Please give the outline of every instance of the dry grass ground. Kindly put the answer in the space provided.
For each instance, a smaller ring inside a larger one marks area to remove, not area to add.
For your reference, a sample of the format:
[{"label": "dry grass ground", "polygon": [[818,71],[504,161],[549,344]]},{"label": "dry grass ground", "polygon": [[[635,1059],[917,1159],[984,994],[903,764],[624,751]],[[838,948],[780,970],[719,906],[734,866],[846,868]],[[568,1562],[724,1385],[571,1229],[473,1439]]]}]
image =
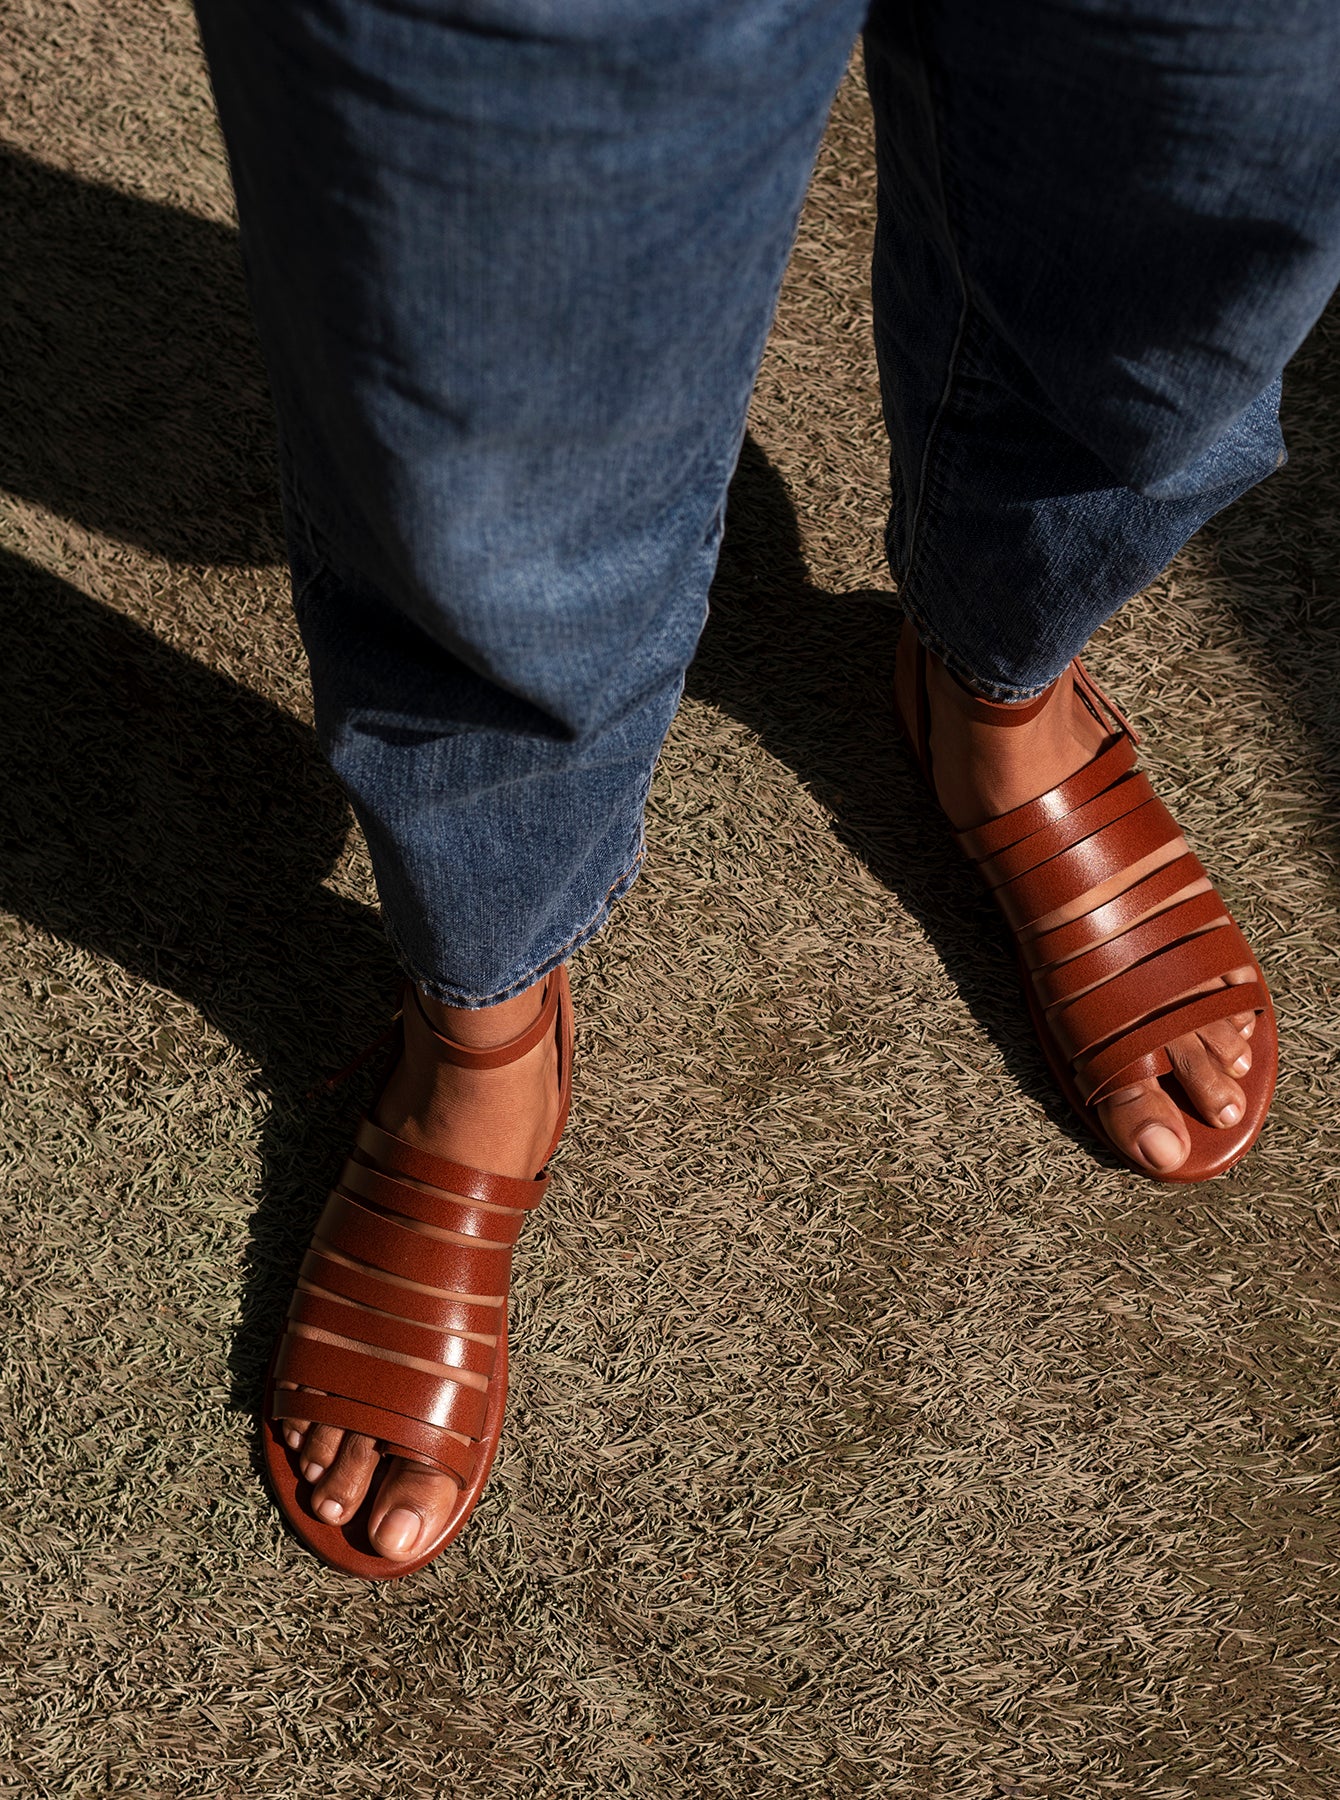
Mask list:
[{"label": "dry grass ground", "polygon": [[518,1281],[511,1423],[490,1492],[465,1540],[419,1579],[375,1591],[332,1577],[283,1535],[252,1466],[258,1372],[357,1095],[305,1103],[311,1079],[380,1028],[392,979],[362,848],[316,755],[278,550],[268,420],[240,286],[226,177],[189,15],[179,0],[14,0],[0,21],[0,356],[3,1149],[3,1767],[13,1795],[290,1799],[612,1796],[1326,1800],[1340,1790],[1337,1690],[1337,784],[1340,780],[1340,342],[1322,326],[1289,377],[1290,466],[1215,526],[1101,636],[1092,660],[1149,731],[1151,763],[1249,929],[1279,998],[1285,1069],[1271,1128],[1248,1164],[1212,1187],[1160,1191],[1094,1154],[1053,1097],[993,924],[894,746],[887,705],[894,618],[879,552],[885,465],[867,330],[868,134],[858,85],[840,95],[760,386],[711,625],[653,795],[649,871],[581,968],[580,1104],[552,1206],[528,1230]]}]

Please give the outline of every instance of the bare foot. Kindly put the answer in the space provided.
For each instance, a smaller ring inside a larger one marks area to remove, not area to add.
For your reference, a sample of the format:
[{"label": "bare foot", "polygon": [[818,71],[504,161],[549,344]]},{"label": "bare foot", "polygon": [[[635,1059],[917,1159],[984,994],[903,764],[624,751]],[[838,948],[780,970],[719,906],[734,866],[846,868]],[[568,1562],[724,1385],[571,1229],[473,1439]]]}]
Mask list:
[{"label": "bare foot", "polygon": [[[964,691],[935,656],[928,656],[930,737],[935,794],[956,830],[967,830],[1041,795],[1087,764],[1109,736],[1074,690],[1069,670],[1059,680],[1045,707],[1029,722],[1004,726],[985,723],[971,715]],[[1247,1101],[1237,1080],[1249,1070],[1255,1014],[1244,1012],[1173,1040],[1166,1047],[1178,1080],[1206,1125],[1229,1128],[1242,1119]],[[1158,1080],[1151,1078],[1114,1092],[1096,1106],[1105,1131],[1122,1152],[1158,1175],[1180,1168],[1191,1148],[1183,1112]],[[1034,923],[1024,935],[1032,937],[1091,911],[1188,849],[1180,837],[1122,873]],[[899,705],[908,719],[915,716],[915,634],[905,622],[895,675]],[[1152,914],[1211,887],[1202,877],[1150,910]],[[1246,967],[1230,972],[1228,983],[1250,982],[1255,971]],[[1217,980],[1198,992],[1224,985]]]},{"label": "bare foot", "polygon": [[[524,1179],[536,1175],[556,1128],[559,1102],[556,1040],[550,1034],[522,1058],[499,1069],[464,1069],[447,1061],[417,1007],[410,1003],[404,1017],[404,1055],[377,1104],[373,1122],[419,1148],[473,1168]],[[317,1516],[336,1526],[352,1517],[362,1504],[381,1459],[375,1439],[321,1424],[290,1420],[284,1434],[313,1490],[311,1503]],[[392,1560],[408,1560],[440,1534],[459,1492],[453,1476],[403,1458],[392,1458],[368,1523],[376,1550]],[[423,1009],[440,1032],[472,1048],[487,1048],[516,1038],[540,1015],[545,984],[539,982],[523,994],[491,1008],[464,1012],[424,998]],[[346,1340],[310,1327],[295,1325],[290,1328],[309,1337],[483,1388],[488,1378]],[[398,1216],[397,1223],[465,1247],[490,1248],[503,1244],[439,1230]],[[322,1244],[325,1255],[347,1264],[350,1260]],[[473,1334],[477,1341],[493,1347],[497,1337]],[[300,1279],[299,1286],[319,1295],[325,1291]],[[501,1309],[505,1294],[482,1301]],[[514,1210],[498,1207],[499,1218],[516,1218]],[[451,1296],[480,1304],[481,1296]]]}]

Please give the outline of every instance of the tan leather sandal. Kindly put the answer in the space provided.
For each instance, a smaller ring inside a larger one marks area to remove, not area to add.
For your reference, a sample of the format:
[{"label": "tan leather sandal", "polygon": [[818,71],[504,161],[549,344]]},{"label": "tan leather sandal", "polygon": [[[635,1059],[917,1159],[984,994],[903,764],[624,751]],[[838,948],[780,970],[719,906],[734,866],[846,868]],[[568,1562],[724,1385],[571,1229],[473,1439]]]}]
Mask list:
[{"label": "tan leather sandal", "polygon": [[[1031,937],[1024,935],[1032,924],[1115,878],[1183,835],[1136,766],[1137,733],[1076,658],[1071,666],[1076,693],[1109,735],[1087,766],[1035,799],[954,837],[992,894],[1011,932],[1030,1015],[1051,1069],[1071,1104],[1094,1133],[1138,1173],[1164,1181],[1195,1182],[1220,1174],[1242,1158],[1260,1133],[1273,1095],[1277,1070],[1277,1030],[1271,998],[1249,946],[1214,889],[1178,901],[1173,897],[1206,874],[1195,855],[1185,851],[1078,918]],[[1233,1128],[1210,1127],[1201,1121],[1176,1082],[1166,1045],[1221,1018],[1255,1012],[1243,1118]],[[1158,1077],[1181,1109],[1190,1140],[1189,1156],[1176,1170],[1158,1174],[1132,1159],[1109,1139],[1096,1110],[1098,1102],[1123,1087]],[[926,650],[907,624],[915,643],[915,719],[907,720],[894,700],[900,723],[933,794]],[[1017,725],[1037,716],[1054,690],[1055,682],[1031,701],[1000,705],[964,691],[969,714],[991,724]],[[1254,979],[1195,994],[1208,983],[1248,966]]]},{"label": "tan leather sandal", "polygon": [[[344,1572],[375,1580],[397,1579],[423,1568],[461,1532],[481,1495],[499,1443],[507,1389],[507,1306],[511,1252],[527,1212],[541,1204],[549,1185],[547,1166],[563,1130],[570,1105],[573,1024],[566,968],[560,967],[549,979],[538,1020],[516,1039],[496,1048],[472,1050],[434,1030],[446,1058],[464,1068],[497,1068],[521,1058],[552,1031],[559,1047],[559,1119],[539,1173],[529,1181],[481,1171],[429,1154],[362,1118],[354,1145],[318,1223],[300,1275],[320,1293],[299,1286],[274,1351],[266,1386],[262,1430],[265,1467],[278,1504],[294,1532],[322,1561]],[[310,1509],[311,1489],[282,1433],[293,1417],[369,1435],[386,1456],[403,1457],[449,1473],[460,1483],[457,1502],[434,1543],[411,1560],[399,1562],[376,1553],[367,1532],[379,1482],[376,1478],[357,1514],[337,1525],[321,1521]],[[303,1324],[368,1347],[366,1352],[315,1340],[290,1329]],[[379,1350],[407,1354],[442,1366],[433,1375],[370,1353]],[[402,1221],[418,1221],[484,1244],[456,1244],[427,1234]],[[483,1388],[457,1380],[454,1370],[486,1378]],[[503,1298],[501,1307],[479,1303],[482,1296]],[[421,1004],[411,985],[405,1003]]]}]

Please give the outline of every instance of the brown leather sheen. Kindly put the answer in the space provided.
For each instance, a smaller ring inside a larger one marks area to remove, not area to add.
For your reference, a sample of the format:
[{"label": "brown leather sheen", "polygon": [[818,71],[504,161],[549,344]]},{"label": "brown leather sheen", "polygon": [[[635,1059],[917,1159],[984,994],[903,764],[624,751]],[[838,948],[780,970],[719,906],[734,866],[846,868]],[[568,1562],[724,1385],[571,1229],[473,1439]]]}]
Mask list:
[{"label": "brown leather sheen", "polygon": [[497,1295],[506,1292],[510,1265],[510,1250],[479,1249],[447,1243],[367,1207],[337,1191],[330,1196],[316,1228],[315,1242],[399,1277],[452,1293]]},{"label": "brown leather sheen", "polygon": [[290,1320],[301,1325],[361,1342],[373,1347],[486,1377],[492,1374],[495,1361],[495,1346],[478,1338],[438,1331],[433,1328],[372,1312],[341,1299],[327,1298],[309,1291],[298,1290],[290,1307]]},{"label": "brown leather sheen", "polygon": [[473,1446],[462,1443],[445,1430],[405,1416],[396,1416],[383,1408],[331,1394],[300,1393],[291,1389],[276,1388],[271,1409],[275,1419],[300,1419],[362,1433],[380,1441],[390,1454],[404,1451],[464,1480],[469,1478],[474,1458]]},{"label": "brown leather sheen", "polygon": [[992,890],[1008,921],[1017,929],[1041,919],[1122,873],[1130,866],[1180,837],[1180,831],[1156,797],[1038,865],[1013,881]]},{"label": "brown leather sheen", "polygon": [[1113,979],[1132,965],[1167,948],[1176,939],[1226,920],[1223,902],[1212,888],[1163,910],[1091,950],[1041,969],[1035,976],[1035,986],[1045,1007],[1074,998],[1089,987]]},{"label": "brown leather sheen", "polygon": [[[1250,963],[1250,952],[1235,924],[1226,922],[1139,962],[1051,1013],[1052,1028],[1071,1058],[1132,1028],[1162,1008],[1236,968]],[[1230,1013],[1249,1010],[1242,1006],[1231,1008]]]},{"label": "brown leather sheen", "polygon": [[1158,1015],[1114,1041],[1077,1058],[1075,1065],[1076,1082],[1090,1104],[1119,1087],[1129,1084],[1127,1073],[1135,1061],[1189,1032],[1240,1013],[1263,1012],[1270,1002],[1263,982],[1256,978],[1247,983],[1223,987],[1186,1001]]},{"label": "brown leather sheen", "polygon": [[446,1331],[493,1336],[496,1331],[498,1307],[467,1299],[422,1292],[398,1282],[386,1280],[370,1269],[356,1269],[313,1248],[307,1253],[301,1268],[302,1278],[316,1286],[351,1299],[361,1305],[387,1312]]},{"label": "brown leather sheen", "polygon": [[366,1165],[351,1159],[345,1166],[337,1183],[341,1192],[440,1229],[498,1244],[514,1245],[525,1221],[525,1214],[489,1206],[471,1205],[454,1197],[389,1177]]},{"label": "brown leather sheen", "polygon": [[476,1432],[484,1414],[484,1391],[449,1378],[441,1378],[380,1356],[373,1356],[299,1335],[289,1329],[276,1369],[276,1379],[314,1387],[319,1380],[343,1397],[382,1407],[386,1412],[410,1417],[469,1436]]},{"label": "brown leather sheen", "polygon": [[538,1205],[547,1191],[547,1177],[542,1174],[527,1181],[480,1171],[440,1158],[407,1143],[364,1119],[360,1124],[355,1139],[357,1148],[363,1152],[370,1166],[381,1168],[387,1173],[402,1175],[463,1198],[514,1209],[531,1209]]},{"label": "brown leather sheen", "polygon": [[1028,837],[999,852],[979,865],[979,872],[991,889],[1012,881],[1058,856],[1061,852],[1094,837],[1097,833],[1155,799],[1146,777],[1134,772],[1062,817],[1055,818]]},{"label": "brown leather sheen", "polygon": [[550,979],[537,1019],[517,1037],[501,1045],[485,1049],[463,1045],[439,1031],[428,1016],[418,989],[411,984],[409,993],[421,1019],[436,1040],[445,1059],[459,1066],[475,1069],[498,1068],[519,1060],[554,1031],[561,984],[555,979]]},{"label": "brown leather sheen", "polygon": [[956,834],[957,841],[972,861],[980,863],[1068,815],[1135,767],[1136,751],[1128,739],[1118,737],[1089,764],[1049,792],[982,825]]},{"label": "brown leather sheen", "polygon": [[1036,970],[1062,960],[1123,932],[1205,874],[1195,854],[1187,850],[1092,911],[1020,942],[1029,966]]}]

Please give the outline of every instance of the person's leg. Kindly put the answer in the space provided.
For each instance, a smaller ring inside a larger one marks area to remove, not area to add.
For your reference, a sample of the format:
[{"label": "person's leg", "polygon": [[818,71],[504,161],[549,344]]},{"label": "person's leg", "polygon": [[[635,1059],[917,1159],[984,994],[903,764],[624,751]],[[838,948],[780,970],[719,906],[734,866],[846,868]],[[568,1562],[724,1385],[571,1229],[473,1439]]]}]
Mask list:
[{"label": "person's leg", "polygon": [[[1236,0],[1159,0],[1137,13],[1113,0],[998,6],[987,0],[877,0],[866,35],[867,73],[878,123],[880,198],[874,282],[878,346],[895,481],[888,550],[908,617],[929,649],[937,790],[956,827],[974,826],[1046,791],[1087,761],[1105,734],[1062,673],[1099,623],[1156,575],[1198,527],[1284,459],[1277,418],[1280,372],[1340,278],[1337,85],[1340,80],[1340,15],[1319,0],[1283,10]],[[1207,1123],[1240,1119],[1250,1020],[1242,1014],[1176,1040],[1168,1049],[1183,1086]],[[1112,1139],[1139,1162],[1166,1173],[1186,1157],[1185,1118],[1155,1079],[1110,1094],[1098,1110]],[[958,683],[994,701],[1019,702],[1060,678],[1048,705],[1024,727],[997,726],[963,703]],[[1179,838],[1159,852],[1168,861],[1185,849]],[[899,676],[907,706],[910,656]]]},{"label": "person's leg", "polygon": [[[297,611],[311,662],[318,730],[368,838],[389,932],[428,1009],[407,1019],[405,1060],[380,1103],[379,1124],[462,1164],[528,1177],[556,1109],[552,1038],[510,1068],[476,1072],[439,1059],[427,1022],[475,1046],[511,1039],[536,1014],[544,978],[596,930],[637,869],[646,786],[701,627],[746,406],[819,135],[863,14],[859,0],[485,1],[405,7],[374,0],[200,0],[199,13],[234,174],[257,320],[280,418]],[[303,1444],[320,1509],[355,1509],[378,1460],[372,1440],[318,1425]],[[377,1503],[429,1537],[456,1491],[449,1475],[398,1466]],[[413,1547],[389,1526],[378,1547],[404,1557]]]}]

